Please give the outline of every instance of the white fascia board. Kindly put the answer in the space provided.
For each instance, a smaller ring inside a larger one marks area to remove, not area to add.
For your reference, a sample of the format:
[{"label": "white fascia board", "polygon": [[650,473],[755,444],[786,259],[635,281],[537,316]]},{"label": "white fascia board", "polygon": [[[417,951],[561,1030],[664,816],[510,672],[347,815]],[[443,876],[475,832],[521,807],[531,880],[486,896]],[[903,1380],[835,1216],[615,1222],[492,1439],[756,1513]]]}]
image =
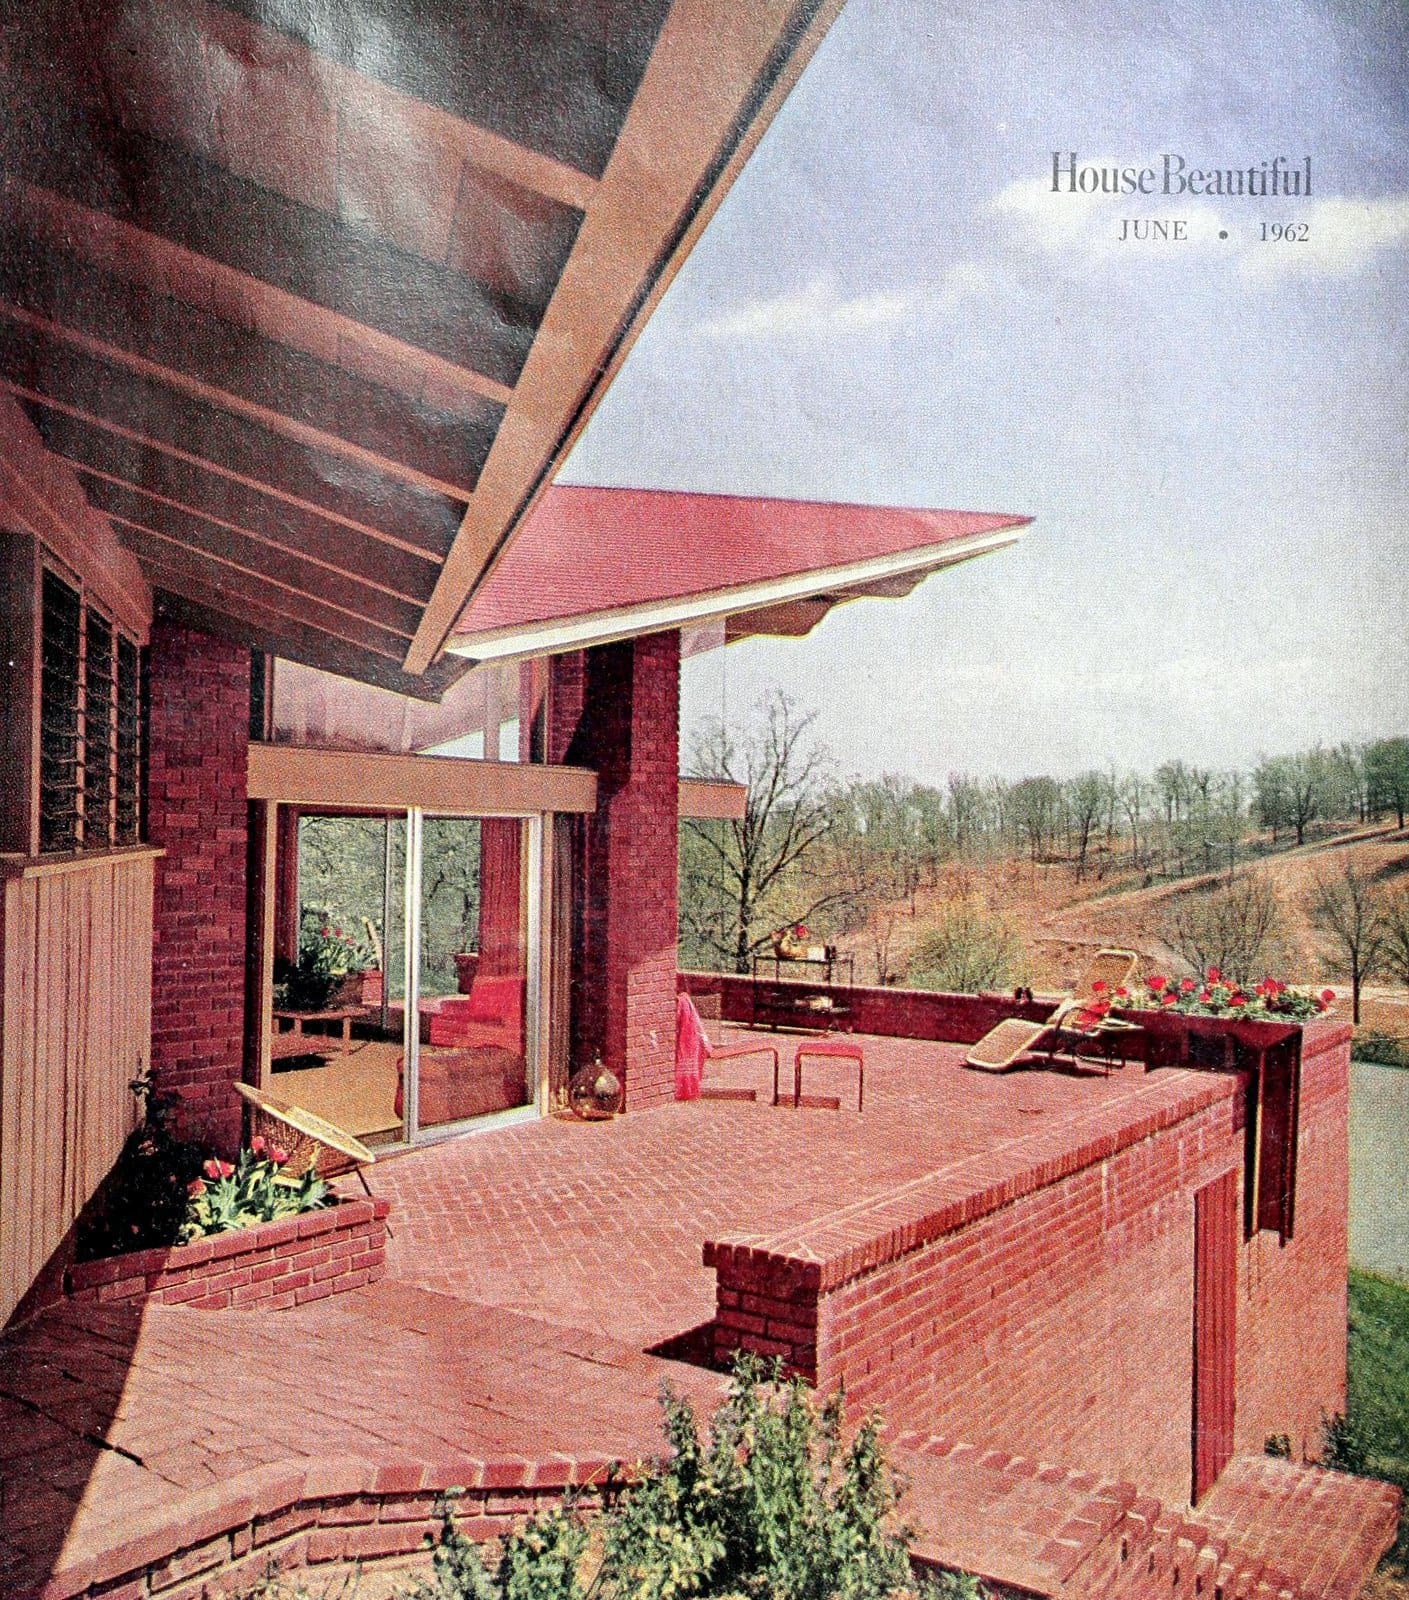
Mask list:
[{"label": "white fascia board", "polygon": [[454,638],[446,647],[447,652],[482,661],[549,655],[730,616],[740,613],[917,571],[935,571],[1016,543],[1026,533],[1026,523],[836,567],[806,572],[694,596],[683,597]]}]

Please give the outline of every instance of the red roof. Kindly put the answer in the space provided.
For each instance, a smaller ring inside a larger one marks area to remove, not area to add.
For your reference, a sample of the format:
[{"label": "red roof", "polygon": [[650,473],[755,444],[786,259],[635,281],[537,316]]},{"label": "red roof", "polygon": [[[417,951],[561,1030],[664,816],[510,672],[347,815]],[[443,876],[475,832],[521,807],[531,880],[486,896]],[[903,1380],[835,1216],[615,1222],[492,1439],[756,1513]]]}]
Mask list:
[{"label": "red roof", "polygon": [[465,649],[470,639],[491,639],[560,622],[719,596],[723,610],[734,593],[743,605],[757,605],[771,584],[792,595],[818,591],[792,580],[833,575],[867,581],[867,563],[905,571],[904,556],[934,553],[936,566],[947,559],[943,547],[1023,528],[1031,519],[1021,516],[665,491],[554,485],[548,488],[487,580],[469,601],[452,636],[451,646]]}]

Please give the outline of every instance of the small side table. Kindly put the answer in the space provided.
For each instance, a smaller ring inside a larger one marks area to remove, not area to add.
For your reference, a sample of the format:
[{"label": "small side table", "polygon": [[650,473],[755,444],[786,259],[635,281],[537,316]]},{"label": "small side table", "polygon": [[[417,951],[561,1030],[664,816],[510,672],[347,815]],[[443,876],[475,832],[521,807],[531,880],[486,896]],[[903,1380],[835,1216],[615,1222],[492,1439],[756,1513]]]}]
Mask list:
[{"label": "small side table", "polygon": [[805,1056],[852,1060],[858,1067],[858,1114],[862,1112],[864,1099],[864,1059],[861,1047],[853,1041],[846,1041],[833,1037],[823,1039],[802,1041],[796,1048],[794,1068],[794,1105],[800,1107],[802,1092],[802,1064]]},{"label": "small side table", "polygon": [[[271,1059],[277,1060],[308,1053],[319,1048],[319,1036],[305,1034],[305,1025],[310,1022],[339,1023],[338,1034],[330,1036],[338,1039],[338,1053],[346,1054],[350,1047],[350,1027],[352,1019],[362,1013],[363,1007],[353,1006],[310,1011],[275,1009],[272,1014],[276,1026],[271,1038]],[[292,1022],[292,1029],[282,1030],[277,1025],[282,1022]]]}]

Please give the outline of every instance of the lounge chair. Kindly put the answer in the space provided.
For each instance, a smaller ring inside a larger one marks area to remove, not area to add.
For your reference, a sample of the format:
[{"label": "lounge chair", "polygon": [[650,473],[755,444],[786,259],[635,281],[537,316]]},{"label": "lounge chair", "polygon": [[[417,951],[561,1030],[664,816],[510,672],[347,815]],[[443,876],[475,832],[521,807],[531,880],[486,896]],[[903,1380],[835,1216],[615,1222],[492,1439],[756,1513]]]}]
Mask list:
[{"label": "lounge chair", "polygon": [[331,1177],[353,1170],[367,1193],[372,1194],[363,1168],[376,1162],[375,1153],[342,1128],[301,1107],[283,1101],[241,1081],[233,1086],[250,1108],[251,1135],[262,1134],[270,1143],[282,1145],[289,1154],[280,1176],[290,1180],[300,1177],[315,1165],[321,1177]]},{"label": "lounge chair", "polygon": [[705,1032],[703,1022],[689,995],[681,991],[677,1002],[676,1099],[698,1098],[755,1100],[756,1091],[743,1089],[721,1089],[702,1085],[703,1069],[707,1062],[743,1058],[756,1055],[771,1055],[773,1070],[773,1105],[779,1101],[779,1053],[776,1045],[760,1042],[742,1042],[731,1045],[712,1044]]},{"label": "lounge chair", "polygon": [[1057,1054],[1064,1035],[1097,1039],[1106,1034],[1134,1031],[1134,1025],[1106,1015],[1111,995],[1131,977],[1140,959],[1135,952],[1118,949],[1102,949],[1095,955],[1074,989],[1063,999],[1045,1020],[1035,1022],[1011,1017],[999,1023],[975,1044],[965,1059],[968,1067],[991,1072],[1004,1072],[1023,1056],[1036,1051],[1047,1042],[1049,1059]]}]

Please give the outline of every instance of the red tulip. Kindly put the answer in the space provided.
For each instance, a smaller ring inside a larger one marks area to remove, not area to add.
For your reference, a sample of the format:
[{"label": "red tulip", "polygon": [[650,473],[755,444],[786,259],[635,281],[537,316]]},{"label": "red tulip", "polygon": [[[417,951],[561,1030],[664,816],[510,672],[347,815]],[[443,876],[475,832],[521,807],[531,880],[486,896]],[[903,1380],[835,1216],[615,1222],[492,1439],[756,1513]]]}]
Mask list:
[{"label": "red tulip", "polygon": [[263,1135],[256,1135],[251,1139],[249,1149],[253,1155],[259,1156],[264,1154],[266,1147],[266,1141]]},{"label": "red tulip", "polygon": [[1151,992],[1158,994],[1166,988],[1168,979],[1162,975],[1151,975],[1147,980],[1147,985]]},{"label": "red tulip", "polygon": [[1174,1007],[1177,1003],[1177,997],[1172,993],[1166,993],[1161,1000],[1161,1005],[1165,1007]]},{"label": "red tulip", "polygon": [[1218,967],[1210,966],[1206,972],[1206,978],[1209,984],[1215,984],[1219,982],[1222,976],[1221,971]]},{"label": "red tulip", "polygon": [[197,1197],[205,1193],[206,1186],[200,1178],[196,1178],[189,1183],[186,1190],[187,1194],[192,1197]]},{"label": "red tulip", "polygon": [[1189,978],[1186,978],[1181,981],[1180,987],[1182,992],[1186,994],[1193,992],[1196,986],[1195,981]]},{"label": "red tulip", "polygon": [[1099,994],[1104,993],[1107,988],[1107,984],[1105,980],[1097,979],[1092,982],[1092,990],[1093,994]]},{"label": "red tulip", "polygon": [[273,1165],[279,1166],[285,1164],[289,1159],[287,1151],[281,1147],[273,1146],[268,1150],[268,1158]]},{"label": "red tulip", "polygon": [[1246,996],[1240,992],[1234,992],[1229,998],[1228,1004],[1231,1006],[1245,1006],[1248,1002]]},{"label": "red tulip", "polygon": [[213,1158],[205,1162],[202,1169],[206,1176],[214,1181],[233,1176],[234,1169],[233,1164]]},{"label": "red tulip", "polygon": [[1321,1002],[1326,1006],[1333,1004],[1337,997],[1335,990],[1329,988],[1322,991],[1320,997]]}]

